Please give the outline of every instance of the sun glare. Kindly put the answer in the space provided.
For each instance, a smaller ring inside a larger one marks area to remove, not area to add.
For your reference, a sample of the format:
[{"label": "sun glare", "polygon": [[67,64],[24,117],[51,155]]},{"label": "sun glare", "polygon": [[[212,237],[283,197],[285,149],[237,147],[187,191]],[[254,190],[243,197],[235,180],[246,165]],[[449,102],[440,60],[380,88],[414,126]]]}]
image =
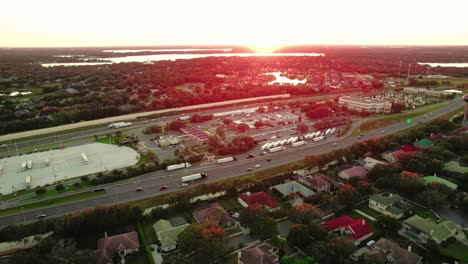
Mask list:
[{"label": "sun glare", "polygon": [[271,53],[276,51],[280,49],[282,47],[278,45],[250,45],[249,48],[250,49],[254,52],[257,53]]}]

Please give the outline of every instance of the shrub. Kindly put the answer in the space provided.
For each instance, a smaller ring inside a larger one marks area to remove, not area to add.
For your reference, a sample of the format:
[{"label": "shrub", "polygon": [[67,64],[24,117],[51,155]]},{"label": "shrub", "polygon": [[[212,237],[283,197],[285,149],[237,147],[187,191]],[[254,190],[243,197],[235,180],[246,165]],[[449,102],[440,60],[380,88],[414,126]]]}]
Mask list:
[{"label": "shrub", "polygon": [[79,179],[83,182],[89,182],[90,180],[88,176],[83,176]]},{"label": "shrub", "polygon": [[39,188],[34,192],[38,195],[44,194],[48,191],[44,188]]},{"label": "shrub", "polygon": [[66,188],[65,187],[63,184],[59,184],[55,186],[55,190],[58,191],[62,191]]}]

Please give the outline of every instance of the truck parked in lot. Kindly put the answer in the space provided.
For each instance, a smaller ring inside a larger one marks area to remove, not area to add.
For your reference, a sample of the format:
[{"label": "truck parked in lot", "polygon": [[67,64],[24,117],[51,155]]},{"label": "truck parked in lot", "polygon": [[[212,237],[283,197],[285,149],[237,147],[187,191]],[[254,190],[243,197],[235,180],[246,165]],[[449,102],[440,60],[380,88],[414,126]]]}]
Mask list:
[{"label": "truck parked in lot", "polygon": [[132,125],[132,123],[130,122],[119,122],[115,123],[112,123],[107,127],[116,129],[120,128],[125,127]]},{"label": "truck parked in lot", "polygon": [[32,169],[32,165],[33,166],[32,160],[28,160],[27,163],[27,169]]},{"label": "truck parked in lot", "polygon": [[85,153],[81,153],[81,158],[84,164],[86,165],[90,162],[89,161],[86,154]]},{"label": "truck parked in lot", "polygon": [[236,160],[236,158],[232,157],[228,157],[224,158],[218,159],[217,158],[216,163],[220,164],[223,163],[231,162]]},{"label": "truck parked in lot", "polygon": [[306,142],[304,141],[300,141],[292,143],[292,146],[295,147],[301,146],[306,144]]},{"label": "truck parked in lot", "polygon": [[185,168],[191,167],[191,164],[186,162],[184,163],[176,164],[167,166],[167,171],[169,171]]},{"label": "truck parked in lot", "polygon": [[21,170],[24,171],[27,169],[27,162],[22,162],[21,165]]},{"label": "truck parked in lot", "polygon": [[272,153],[284,150],[286,148],[284,147],[281,146],[277,147],[271,148],[270,147],[269,152]]},{"label": "truck parked in lot", "polygon": [[208,176],[204,173],[198,173],[194,174],[186,176],[181,177],[181,181],[184,183],[189,182],[194,180],[203,179],[207,177]]},{"label": "truck parked in lot", "polygon": [[313,138],[313,141],[316,142],[320,141],[326,138],[324,136],[320,136],[320,137]]}]

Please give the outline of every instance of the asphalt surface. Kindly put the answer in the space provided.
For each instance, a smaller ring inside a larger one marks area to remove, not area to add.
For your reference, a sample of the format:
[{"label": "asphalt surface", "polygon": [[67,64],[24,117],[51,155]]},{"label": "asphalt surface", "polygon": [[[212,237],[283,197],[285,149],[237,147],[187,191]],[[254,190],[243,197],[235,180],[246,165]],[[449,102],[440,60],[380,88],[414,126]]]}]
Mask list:
[{"label": "asphalt surface", "polygon": [[[306,145],[294,148],[290,147],[283,151],[262,156],[257,156],[252,159],[246,159],[246,154],[238,157],[238,161],[221,164],[207,164],[195,165],[189,168],[169,172],[165,171],[159,171],[143,175],[127,181],[114,183],[106,187],[106,195],[93,198],[60,205],[53,206],[0,217],[0,226],[25,222],[35,221],[38,214],[47,214],[48,217],[59,217],[74,212],[101,205],[109,205],[138,200],[162,194],[180,190],[181,177],[192,174],[202,172],[206,173],[208,176],[205,181],[192,183],[193,185],[200,184],[204,182],[213,182],[228,178],[244,175],[247,168],[254,168],[253,171],[274,167],[303,159],[305,155],[319,154],[329,152],[335,149],[347,147],[357,142],[367,140],[373,137],[388,135],[407,128],[417,126],[436,117],[443,115],[465,104],[462,100],[453,100],[447,105],[429,114],[429,119],[422,116],[413,118],[411,123],[401,122],[385,127],[366,132],[364,137],[360,139],[352,135],[352,131],[359,125],[356,121],[353,125],[353,127],[345,136],[338,138],[328,138],[327,140],[316,143],[310,143]],[[169,186],[167,190],[160,191],[160,187],[164,185]],[[135,192],[137,187],[144,187],[143,191]],[[255,164],[260,164],[261,168],[255,168]],[[270,162],[265,161],[267,157],[271,158]],[[337,143],[336,147],[333,143]]]}]

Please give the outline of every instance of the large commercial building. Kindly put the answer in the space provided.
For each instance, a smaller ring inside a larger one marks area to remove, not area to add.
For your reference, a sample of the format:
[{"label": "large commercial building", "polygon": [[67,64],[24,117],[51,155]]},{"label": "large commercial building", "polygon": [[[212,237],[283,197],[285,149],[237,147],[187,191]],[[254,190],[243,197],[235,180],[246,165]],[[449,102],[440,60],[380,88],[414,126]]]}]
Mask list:
[{"label": "large commercial building", "polygon": [[358,111],[373,113],[390,113],[392,105],[390,101],[382,100],[378,100],[364,97],[354,96],[341,96],[338,102],[340,106],[345,105],[348,109]]}]

